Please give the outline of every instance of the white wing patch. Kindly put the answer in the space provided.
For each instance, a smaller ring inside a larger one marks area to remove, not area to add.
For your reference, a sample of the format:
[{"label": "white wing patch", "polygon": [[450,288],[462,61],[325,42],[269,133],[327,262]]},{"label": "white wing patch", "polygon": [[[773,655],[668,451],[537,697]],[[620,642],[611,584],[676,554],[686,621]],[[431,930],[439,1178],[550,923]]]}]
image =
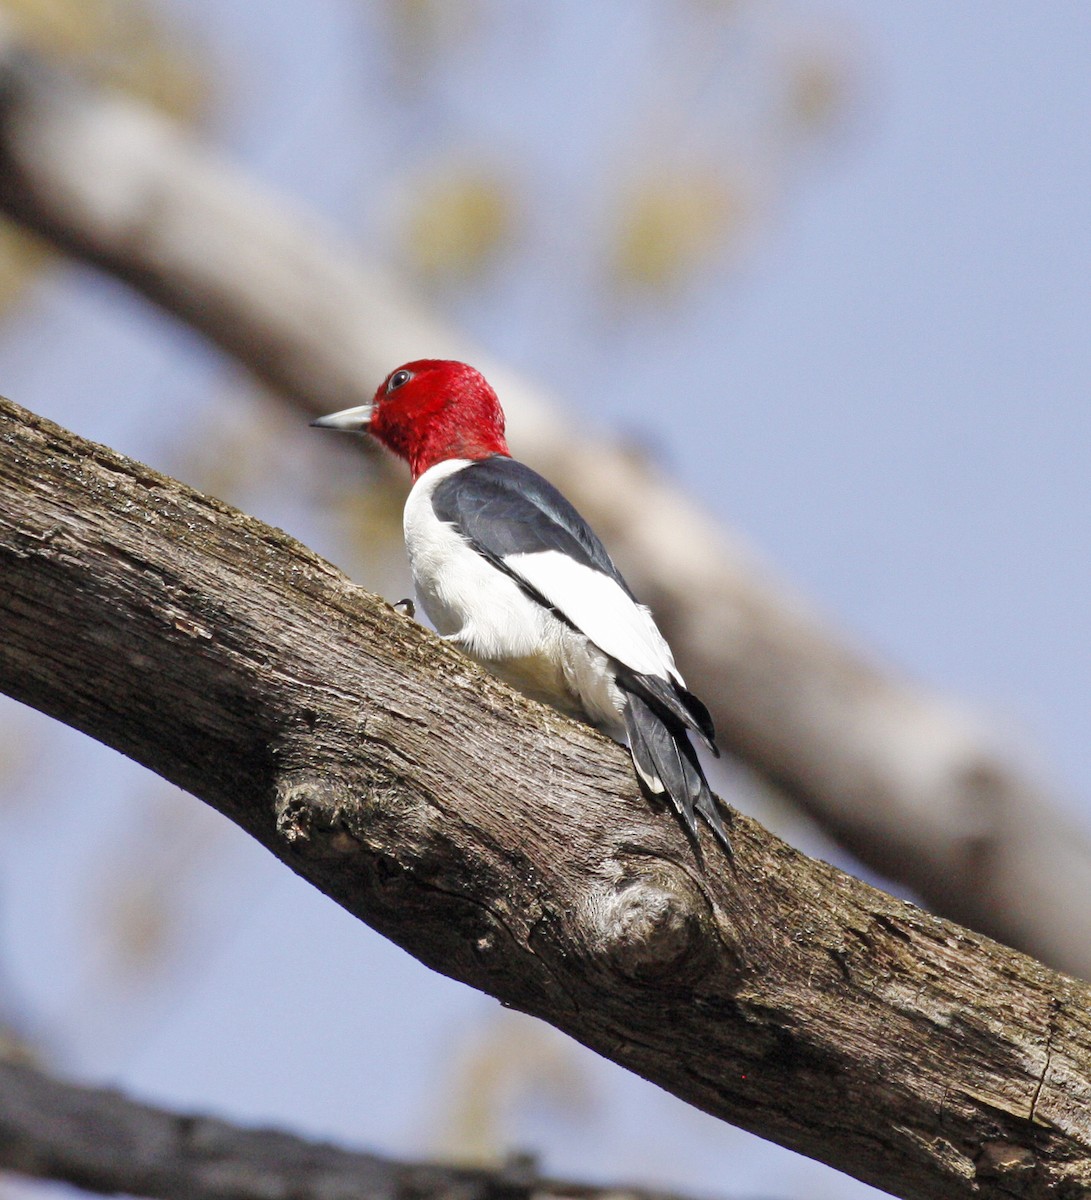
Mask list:
[{"label": "white wing patch", "polygon": [[634,602],[614,579],[604,573],[577,562],[558,550],[509,555],[504,564],[539,593],[602,651],[637,673],[664,677],[682,683],[670,650],[647,608]]}]

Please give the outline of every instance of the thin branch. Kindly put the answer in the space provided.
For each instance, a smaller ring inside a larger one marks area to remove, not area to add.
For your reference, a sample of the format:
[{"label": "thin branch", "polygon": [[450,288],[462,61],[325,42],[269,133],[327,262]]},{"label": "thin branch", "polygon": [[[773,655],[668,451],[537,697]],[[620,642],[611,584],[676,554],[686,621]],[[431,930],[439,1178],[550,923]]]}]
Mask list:
[{"label": "thin branch", "polygon": [[0,208],[76,256],[117,276],[203,333],[309,412],[325,412],[358,403],[395,362],[419,356],[469,357],[501,390],[517,450],[558,484],[605,536],[639,594],[653,604],[691,684],[709,702],[723,742],[793,797],[863,861],[915,890],[939,911],[1079,975],[1091,977],[1091,842],[967,713],[877,667],[755,563],[739,541],[681,496],[647,463],[599,437],[574,434],[571,417],[559,421],[545,398],[417,307],[396,282],[287,205],[199,147],[170,123],[132,101],[80,89],[7,41],[0,41]]},{"label": "thin branch", "polygon": [[470,1169],[435,1163],[404,1162],[313,1141],[278,1130],[248,1128],[204,1115],[175,1112],[134,1101],[116,1090],[80,1086],[60,1081],[24,1064],[0,1063],[0,1169],[67,1183],[96,1193],[137,1195],[164,1200],[392,1200],[682,1200],[665,1193],[623,1186],[602,1187],[540,1178],[532,1163],[518,1157],[496,1169]]},{"label": "thin branch", "polygon": [[668,813],[649,811],[624,751],[592,731],[524,698],[280,532],[0,401],[0,688],[114,747],[215,806],[322,891],[429,965],[537,1016],[697,1106],[905,1197],[955,1199],[1009,1195],[1013,1180],[1031,1200],[1091,1190],[1091,988],[801,855],[742,816],[734,820],[730,861],[709,838],[693,847]]}]

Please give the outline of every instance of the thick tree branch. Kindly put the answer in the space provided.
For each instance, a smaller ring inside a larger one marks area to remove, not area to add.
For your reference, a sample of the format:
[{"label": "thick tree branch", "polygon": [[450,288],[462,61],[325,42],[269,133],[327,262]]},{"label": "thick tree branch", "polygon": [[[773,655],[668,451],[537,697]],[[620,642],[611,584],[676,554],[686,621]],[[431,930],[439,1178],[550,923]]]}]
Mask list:
[{"label": "thick tree branch", "polygon": [[395,362],[418,356],[469,357],[485,370],[505,398],[515,447],[565,491],[605,536],[639,594],[653,604],[692,685],[709,703],[725,744],[789,793],[864,861],[913,888],[938,910],[1079,975],[1091,978],[1091,843],[968,715],[880,670],[759,569],[737,542],[670,487],[648,464],[598,438],[570,436],[571,420],[553,421],[547,400],[415,307],[394,281],[191,142],[169,123],[135,103],[82,90],[0,41],[0,208],[80,258],[98,264],[197,328],[309,412],[325,412],[358,403]]},{"label": "thick tree branch", "polygon": [[308,1140],[281,1131],[246,1128],[203,1115],[174,1112],[133,1101],[117,1091],[77,1086],[54,1079],[28,1066],[0,1062],[0,1169],[69,1183],[88,1191],[153,1197],[157,1200],[398,1200],[678,1200],[668,1194],[629,1187],[597,1187],[539,1177],[531,1164],[520,1160],[494,1170],[398,1161]]},{"label": "thick tree branch", "polygon": [[648,811],[625,753],[591,730],[519,696],[283,534],[99,446],[87,443],[5,401],[0,404],[0,687],[96,737],[213,804],[314,885],[430,965],[535,1015],[700,1107],[906,1197],[1077,1196],[1091,1189],[1091,989],[801,855],[743,817],[735,820],[731,861],[706,837],[698,851],[668,814]]}]

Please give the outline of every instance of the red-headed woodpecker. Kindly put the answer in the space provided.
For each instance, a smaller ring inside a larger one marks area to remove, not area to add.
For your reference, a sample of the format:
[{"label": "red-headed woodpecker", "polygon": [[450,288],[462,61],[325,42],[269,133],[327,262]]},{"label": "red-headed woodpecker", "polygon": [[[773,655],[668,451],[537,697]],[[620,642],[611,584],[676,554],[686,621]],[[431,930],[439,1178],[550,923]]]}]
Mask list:
[{"label": "red-headed woodpecker", "polygon": [[511,456],[504,437],[505,419],[495,392],[478,371],[458,361],[418,360],[395,369],[379,387],[372,402],[315,420],[315,426],[371,435],[409,463],[414,482],[404,510],[405,540],[419,600],[438,633],[521,691],[598,728],[616,740],[628,742],[639,778],[652,794],[667,794],[693,837],[699,813],[725,847],[730,849],[724,824],[687,733],[692,731],[716,755],[713,724],[705,706],[686,688],[668,646],[647,609],[638,603],[594,532],[554,486]]}]

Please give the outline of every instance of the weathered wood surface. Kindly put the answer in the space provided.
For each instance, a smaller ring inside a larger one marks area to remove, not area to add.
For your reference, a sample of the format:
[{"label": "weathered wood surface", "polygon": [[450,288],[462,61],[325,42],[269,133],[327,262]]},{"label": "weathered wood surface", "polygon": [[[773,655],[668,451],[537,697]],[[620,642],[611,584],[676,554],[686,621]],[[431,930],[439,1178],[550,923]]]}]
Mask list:
[{"label": "weathered wood surface", "polygon": [[697,854],[668,813],[648,810],[624,752],[594,732],[526,700],[277,530],[4,402],[0,407],[0,684],[8,693],[104,741],[215,806],[317,887],[433,967],[538,1016],[701,1108],[906,1197],[1077,1197],[1091,1193],[1091,988],[799,854],[744,817],[734,820],[732,861],[705,837]]}]

